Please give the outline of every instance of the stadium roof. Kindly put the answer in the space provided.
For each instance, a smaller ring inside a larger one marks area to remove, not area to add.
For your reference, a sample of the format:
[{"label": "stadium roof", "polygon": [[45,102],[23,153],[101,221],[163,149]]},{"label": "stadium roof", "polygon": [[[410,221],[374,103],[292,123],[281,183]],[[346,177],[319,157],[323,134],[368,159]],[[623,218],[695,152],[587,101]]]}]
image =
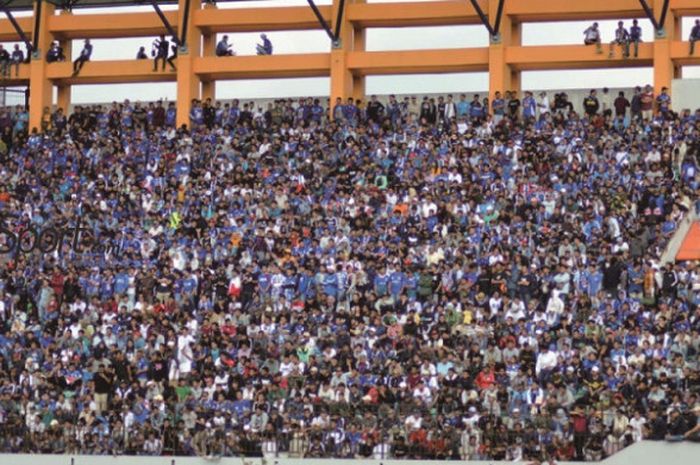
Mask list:
[{"label": "stadium roof", "polygon": [[[43,0],[55,5],[56,7],[69,10],[77,9],[136,6],[150,5],[150,0]],[[2,0],[2,2],[10,11],[23,11],[32,10],[34,5],[34,0]],[[156,0],[159,5],[174,5],[178,4],[178,0]],[[219,2],[223,1],[228,2],[245,2],[254,0],[218,0]]]}]

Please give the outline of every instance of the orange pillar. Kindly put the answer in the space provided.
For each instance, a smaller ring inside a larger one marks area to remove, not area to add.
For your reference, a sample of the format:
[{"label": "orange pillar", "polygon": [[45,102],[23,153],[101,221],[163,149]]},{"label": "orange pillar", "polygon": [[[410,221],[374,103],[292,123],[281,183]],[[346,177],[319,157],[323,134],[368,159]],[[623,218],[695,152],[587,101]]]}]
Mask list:
[{"label": "orange pillar", "polygon": [[[354,25],[350,23],[349,27],[352,28],[353,37],[352,38],[352,51],[366,51],[366,32],[364,28]],[[356,99],[366,100],[366,77],[361,75],[353,75],[353,89],[352,96]],[[366,3],[366,0],[354,0],[354,3]]]},{"label": "orange pillar", "polygon": [[[180,48],[177,60],[177,114],[176,121],[178,126],[185,124],[189,125],[189,113],[192,99],[200,99],[200,78],[194,74],[194,60],[200,56],[202,36],[200,29],[193,25],[194,12],[201,8],[201,0],[190,0],[189,5],[190,8],[186,34],[186,44],[184,49]],[[179,0],[179,17],[181,21],[179,31],[183,31],[183,21],[186,4],[185,0]]]},{"label": "orange pillar", "polygon": [[71,102],[71,84],[63,84],[58,86],[57,87],[57,100],[56,107],[63,109],[64,113],[67,113],[69,110]]},{"label": "orange pillar", "polygon": [[[216,37],[214,34],[208,34],[203,36],[203,43],[202,56],[213,56],[214,54]],[[202,99],[205,100],[208,98],[215,100],[216,96],[215,90],[215,86],[216,82],[212,80],[208,80],[206,81],[202,81],[201,85],[202,93]]]},{"label": "orange pillar", "polygon": [[[680,67],[676,67],[671,57],[671,45],[678,32],[676,29],[677,22],[675,20],[673,12],[669,11],[664,24],[662,26],[662,34],[657,33],[655,37],[653,53],[654,65],[654,89],[655,95],[658,95],[663,87],[667,87],[670,94],[672,86],[672,80],[680,75]],[[653,9],[658,21],[662,8],[663,0],[654,0]]]},{"label": "orange pillar", "polygon": [[[216,38],[216,33],[205,33],[202,38],[202,56],[215,56]],[[216,96],[215,91],[215,81],[202,81],[202,99],[205,100],[208,98],[215,100]],[[210,4],[205,4],[203,8],[206,9],[216,9],[216,5]]]},{"label": "orange pillar", "polygon": [[54,14],[55,10],[54,5],[48,2],[42,2],[41,9],[41,13],[37,16],[36,6],[35,2],[34,18],[39,17],[39,30],[38,41],[35,45],[36,51],[36,55],[31,57],[30,69],[29,128],[41,129],[41,119],[44,108],[51,107],[53,96],[53,91],[51,83],[47,77],[45,55],[49,48],[52,40],[52,37],[48,30],[48,18]]},{"label": "orange pillar", "polygon": [[[498,38],[490,37],[489,54],[489,97],[491,102],[496,92],[499,91],[503,94],[505,91],[512,90],[520,91],[520,72],[513,70],[511,66],[507,63],[507,47],[515,45],[519,45],[521,40],[521,28],[520,24],[513,22],[509,15],[508,10],[509,1],[505,3],[500,25]],[[497,14],[498,2],[491,1],[488,5],[488,18],[493,26]]]}]

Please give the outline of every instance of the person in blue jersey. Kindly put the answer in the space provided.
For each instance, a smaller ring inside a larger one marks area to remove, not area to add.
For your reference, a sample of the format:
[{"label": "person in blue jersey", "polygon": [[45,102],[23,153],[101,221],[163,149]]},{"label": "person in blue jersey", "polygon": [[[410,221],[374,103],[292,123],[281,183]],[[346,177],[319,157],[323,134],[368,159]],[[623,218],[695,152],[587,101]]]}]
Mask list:
[{"label": "person in blue jersey", "polygon": [[380,297],[385,295],[388,293],[389,275],[385,267],[381,267],[378,273],[374,276],[373,281],[373,290],[376,295]]},{"label": "person in blue jersey", "polygon": [[537,110],[537,103],[532,92],[527,90],[524,97],[522,101],[522,114],[524,119],[532,119],[536,118]]}]

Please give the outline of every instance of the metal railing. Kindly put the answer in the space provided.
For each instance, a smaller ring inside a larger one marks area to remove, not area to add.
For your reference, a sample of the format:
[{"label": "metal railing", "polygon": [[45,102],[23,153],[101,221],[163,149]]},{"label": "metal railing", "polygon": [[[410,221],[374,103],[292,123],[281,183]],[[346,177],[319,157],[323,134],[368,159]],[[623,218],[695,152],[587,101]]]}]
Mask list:
[{"label": "metal railing", "polygon": [[26,89],[22,88],[16,88],[0,87],[0,107],[13,107],[17,105],[28,106],[28,93]]}]

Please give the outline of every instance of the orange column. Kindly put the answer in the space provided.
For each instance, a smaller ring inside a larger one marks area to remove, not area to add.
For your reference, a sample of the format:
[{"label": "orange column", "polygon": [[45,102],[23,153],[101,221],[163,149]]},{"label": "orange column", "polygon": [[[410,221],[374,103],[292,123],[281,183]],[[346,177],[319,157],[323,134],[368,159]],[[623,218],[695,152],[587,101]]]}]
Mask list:
[{"label": "orange column", "polygon": [[[338,97],[344,101],[348,98],[354,95],[354,78],[347,66],[347,53],[352,50],[354,45],[352,24],[347,19],[344,13],[341,27],[339,40],[339,44],[332,44],[331,56],[330,83],[330,100],[331,109]],[[335,30],[335,22],[340,4],[340,0],[333,0],[331,29]]]},{"label": "orange column", "polygon": [[[350,23],[348,28],[352,28],[353,37],[352,38],[353,43],[352,46],[353,51],[366,51],[366,32],[364,28],[354,25]],[[356,99],[366,100],[366,77],[361,75],[355,75],[353,78],[353,89],[352,96]],[[366,0],[354,0],[354,3],[366,3]]]},{"label": "orange column", "polygon": [[[190,0],[190,8],[186,34],[186,45],[184,49],[179,50],[177,61],[177,125],[189,124],[189,113],[192,99],[200,99],[200,78],[194,74],[194,60],[200,56],[202,36],[200,30],[193,25],[194,12],[201,8],[201,0]],[[183,26],[182,22],[186,4],[185,0],[179,0],[179,17],[181,21],[179,31],[183,31]]]},{"label": "orange column", "polygon": [[[52,37],[47,28],[48,18],[54,14],[55,10],[54,5],[48,2],[42,2],[39,18],[39,32],[37,44],[34,44],[36,49],[36,55],[31,58],[30,69],[29,128],[41,129],[41,119],[44,108],[51,107],[53,98],[52,91],[53,91],[51,83],[47,77],[45,55],[50,46]],[[37,18],[36,4],[35,2],[34,18]]]},{"label": "orange column", "polygon": [[[57,99],[56,108],[62,108],[65,114],[69,111],[72,96],[71,85],[63,83],[57,85]],[[72,51],[73,41],[69,39],[60,39],[59,43],[63,50],[67,62],[72,62]],[[70,15],[70,11],[62,10],[59,15]]]},{"label": "orange column", "polygon": [[[209,33],[203,34],[202,41],[202,56],[215,56],[216,37],[215,33],[207,32]],[[215,89],[215,81],[202,81],[202,99],[205,100],[208,98],[215,100],[216,96]],[[203,9],[217,9],[216,5],[208,3],[203,6]]]},{"label": "orange column", "polygon": [[[663,25],[661,33],[657,33],[655,37],[653,54],[654,64],[654,87],[655,95],[658,95],[663,87],[667,87],[670,94],[672,86],[672,81],[677,75],[677,70],[671,57],[671,45],[677,33],[676,28],[677,23],[674,18],[673,12],[670,10]],[[663,0],[654,0],[653,9],[658,21],[662,10]]]},{"label": "orange column", "polygon": [[[489,54],[489,93],[490,101],[494,100],[494,96],[497,91],[503,92],[510,90],[520,91],[520,72],[513,70],[511,66],[507,63],[507,47],[520,44],[521,36],[521,32],[520,24],[514,23],[508,14],[509,8],[508,9],[509,2],[505,2],[499,30],[499,38],[490,37]],[[494,1],[490,1],[488,5],[488,17],[493,27],[497,13],[498,2]]]}]

